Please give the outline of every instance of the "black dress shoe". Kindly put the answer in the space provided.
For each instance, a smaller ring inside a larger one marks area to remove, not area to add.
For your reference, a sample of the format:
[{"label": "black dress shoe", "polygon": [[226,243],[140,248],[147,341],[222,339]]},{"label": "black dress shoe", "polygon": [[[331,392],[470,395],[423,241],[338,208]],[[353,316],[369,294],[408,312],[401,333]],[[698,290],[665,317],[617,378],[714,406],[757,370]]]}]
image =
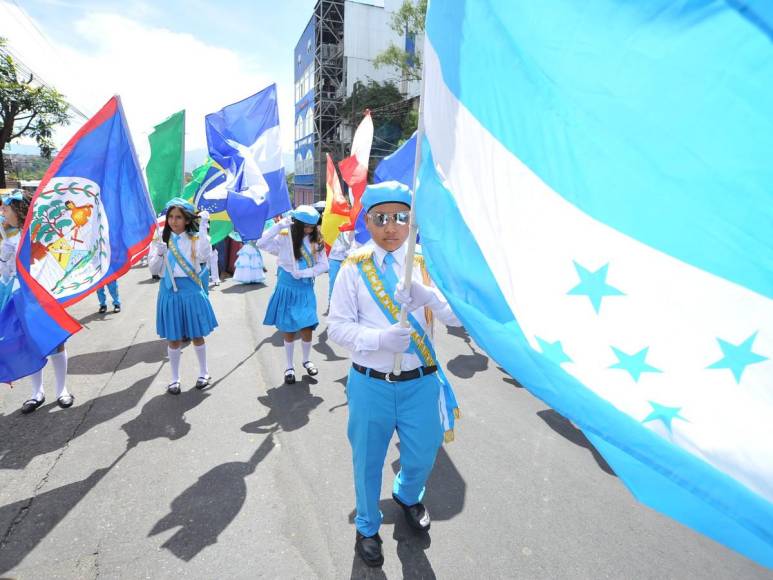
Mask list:
[{"label": "black dress shoe", "polygon": [[21,408],[21,414],[28,414],[33,412],[45,402],[45,396],[39,400],[35,398],[27,399],[23,404]]},{"label": "black dress shoe", "polygon": [[431,522],[429,514],[424,505],[420,502],[413,505],[409,506],[400,501],[394,493],[392,496],[394,500],[403,510],[408,524],[414,529],[418,531],[425,532],[430,529]]},{"label": "black dress shoe", "polygon": [[66,394],[59,397],[57,400],[59,407],[64,409],[71,407],[74,403],[74,396],[70,394]]},{"label": "black dress shoe", "polygon": [[378,533],[372,536],[363,536],[358,530],[356,537],[355,550],[367,566],[372,567],[379,567],[383,565],[384,561],[381,545],[382,541]]},{"label": "black dress shoe", "polygon": [[106,313],[107,309],[107,306],[105,305],[100,305],[98,312],[102,314],[102,313]]},{"label": "black dress shoe", "polygon": [[113,308],[114,313],[119,313],[121,312],[121,308],[120,304],[116,304],[115,306],[114,304],[114,310]]}]

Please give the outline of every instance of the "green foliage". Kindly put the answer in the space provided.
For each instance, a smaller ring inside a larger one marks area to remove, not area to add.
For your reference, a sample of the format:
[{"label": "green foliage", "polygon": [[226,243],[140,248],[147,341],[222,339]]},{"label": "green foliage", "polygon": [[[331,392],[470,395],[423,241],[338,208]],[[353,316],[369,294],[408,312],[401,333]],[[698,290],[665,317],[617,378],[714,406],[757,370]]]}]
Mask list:
[{"label": "green foliage", "polygon": [[[403,0],[402,5],[392,17],[391,27],[397,34],[417,37],[424,32],[427,7],[427,0]],[[405,80],[421,80],[422,62],[420,53],[410,54],[403,48],[391,43],[389,47],[377,56],[374,61],[374,67],[394,67],[398,69]]]},{"label": "green foliage", "polygon": [[370,79],[367,84],[358,81],[354,84],[352,93],[342,105],[341,116],[347,119],[349,124],[355,126],[359,123],[366,109],[370,109],[374,127],[374,137],[371,153],[372,161],[377,161],[395,150],[405,134],[409,136],[416,128],[417,118],[412,109],[412,102],[404,99],[396,85],[390,82],[379,83]]},{"label": "green foliage", "polygon": [[[32,74],[23,76],[19,68],[10,55],[0,52],[0,153],[9,142],[24,136],[35,140],[43,157],[49,158],[54,149],[53,130],[56,126],[69,123],[68,105],[63,96],[54,89],[37,85]],[[0,174],[0,186],[4,185],[4,175]],[[6,44],[4,39],[0,38],[0,49]]]}]

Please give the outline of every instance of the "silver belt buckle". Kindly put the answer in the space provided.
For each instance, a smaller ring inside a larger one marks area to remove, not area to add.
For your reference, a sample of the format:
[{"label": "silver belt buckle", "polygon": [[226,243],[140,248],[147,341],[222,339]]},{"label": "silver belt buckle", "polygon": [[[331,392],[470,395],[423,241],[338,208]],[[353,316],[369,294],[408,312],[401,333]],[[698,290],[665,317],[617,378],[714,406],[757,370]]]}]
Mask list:
[{"label": "silver belt buckle", "polygon": [[393,373],[391,371],[385,374],[385,378],[384,380],[389,383],[395,383],[396,381],[392,379],[392,375]]}]

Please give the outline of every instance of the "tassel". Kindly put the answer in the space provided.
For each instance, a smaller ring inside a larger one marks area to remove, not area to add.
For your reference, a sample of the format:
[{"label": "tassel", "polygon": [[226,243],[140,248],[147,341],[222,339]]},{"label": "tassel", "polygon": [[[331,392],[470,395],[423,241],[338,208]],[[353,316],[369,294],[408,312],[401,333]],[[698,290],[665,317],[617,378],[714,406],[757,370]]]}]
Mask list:
[{"label": "tassel", "polygon": [[454,441],[454,432],[452,429],[444,432],[444,439],[445,443],[449,443]]},{"label": "tassel", "polygon": [[458,408],[454,408],[453,411],[455,419],[461,419],[461,412],[459,408],[457,407]]}]

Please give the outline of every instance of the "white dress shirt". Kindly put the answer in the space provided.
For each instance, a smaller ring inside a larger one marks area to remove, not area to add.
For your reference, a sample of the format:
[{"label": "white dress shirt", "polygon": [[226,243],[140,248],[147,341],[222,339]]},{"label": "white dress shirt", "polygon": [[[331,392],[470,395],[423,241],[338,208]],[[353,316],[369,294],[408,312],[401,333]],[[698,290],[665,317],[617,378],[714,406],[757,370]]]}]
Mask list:
[{"label": "white dress shirt", "polygon": [[292,237],[289,233],[280,235],[281,230],[286,228],[280,224],[276,224],[265,232],[261,238],[256,242],[257,247],[278,257],[278,265],[297,279],[304,278],[314,278],[328,271],[330,266],[324,249],[312,253],[309,236],[304,237],[303,243],[309,255],[313,257],[314,264],[311,268],[305,267],[305,260],[296,260],[293,251]]},{"label": "white dress shirt", "polygon": [[[196,268],[196,274],[200,273],[202,264],[207,264],[211,253],[211,248],[210,239],[208,233],[199,231],[195,247],[195,261],[194,258],[194,244],[192,236],[186,233],[181,234],[177,240],[177,245],[182,256]],[[156,275],[163,276],[165,267],[164,254],[159,252],[158,246],[154,242],[151,246],[148,257],[148,266],[152,275]],[[175,263],[173,270],[173,277],[178,278],[183,278],[188,277],[179,264]],[[170,237],[170,244],[173,243],[174,232]],[[170,252],[167,248],[166,253]]]},{"label": "white dress shirt", "polygon": [[[329,338],[336,343],[350,350],[353,362],[380,372],[388,372],[393,370],[395,354],[379,349],[379,340],[381,331],[393,325],[371,295],[368,285],[364,281],[356,264],[344,262],[337,276],[333,291],[328,319],[328,330]],[[434,289],[438,301],[432,311],[435,318],[447,326],[462,326],[440,291]],[[393,266],[399,281],[403,278],[406,243],[391,254],[395,259]],[[401,370],[412,370],[422,366],[421,360],[414,354],[409,352],[403,354]],[[377,268],[383,271],[383,262],[387,251],[374,244],[373,252]],[[427,323],[423,307],[411,312],[426,333]],[[417,283],[423,283],[421,268],[414,266],[412,280]]]}]

